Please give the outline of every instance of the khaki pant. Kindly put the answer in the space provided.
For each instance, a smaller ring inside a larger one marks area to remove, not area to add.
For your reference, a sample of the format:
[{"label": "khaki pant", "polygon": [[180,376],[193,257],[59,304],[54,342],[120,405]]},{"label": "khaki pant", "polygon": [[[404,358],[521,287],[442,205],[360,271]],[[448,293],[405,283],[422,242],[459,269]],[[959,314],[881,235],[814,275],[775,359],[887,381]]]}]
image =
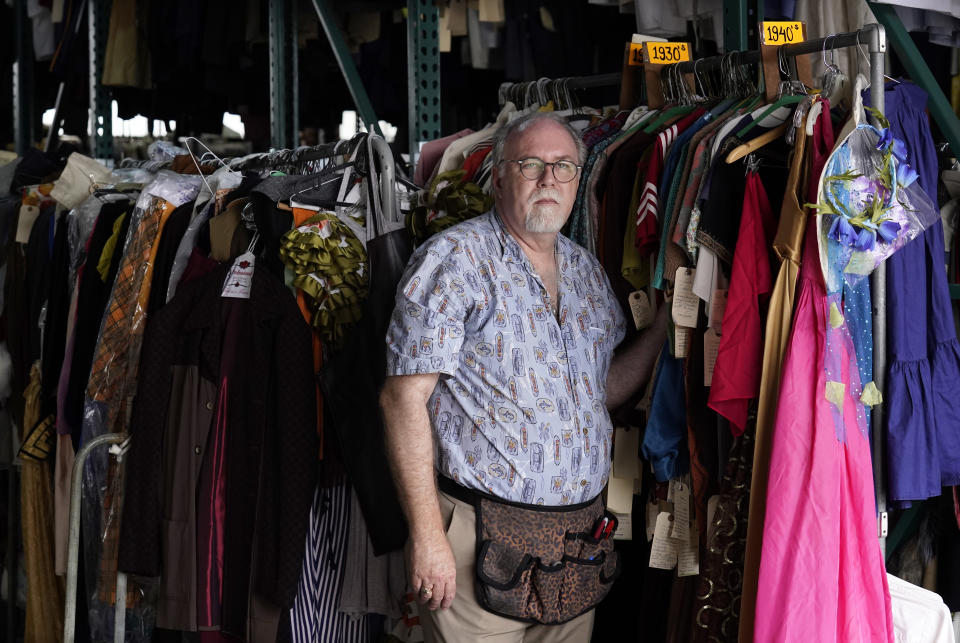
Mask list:
[{"label": "khaki pant", "polygon": [[449,609],[430,611],[423,605],[420,609],[420,620],[426,643],[456,643],[482,640],[491,643],[586,643],[590,641],[594,618],[594,609],[566,623],[559,625],[530,624],[500,616],[487,611],[478,604],[475,593],[476,531],[475,512],[471,505],[440,492],[439,499],[441,512],[456,562],[456,595]]}]

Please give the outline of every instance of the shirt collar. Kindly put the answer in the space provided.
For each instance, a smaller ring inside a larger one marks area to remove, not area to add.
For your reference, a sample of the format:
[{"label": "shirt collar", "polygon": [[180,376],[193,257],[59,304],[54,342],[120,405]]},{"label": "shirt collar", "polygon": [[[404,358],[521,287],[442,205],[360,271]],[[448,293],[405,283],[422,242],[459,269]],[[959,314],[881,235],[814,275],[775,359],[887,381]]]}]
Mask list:
[{"label": "shirt collar", "polygon": [[[506,261],[510,257],[524,264],[531,273],[535,273],[535,269],[527,256],[514,237],[509,233],[495,208],[491,208],[489,215],[492,227],[503,249],[501,260]],[[559,272],[561,275],[566,273],[569,261],[562,239],[564,235],[558,234],[556,238],[554,250]]]}]

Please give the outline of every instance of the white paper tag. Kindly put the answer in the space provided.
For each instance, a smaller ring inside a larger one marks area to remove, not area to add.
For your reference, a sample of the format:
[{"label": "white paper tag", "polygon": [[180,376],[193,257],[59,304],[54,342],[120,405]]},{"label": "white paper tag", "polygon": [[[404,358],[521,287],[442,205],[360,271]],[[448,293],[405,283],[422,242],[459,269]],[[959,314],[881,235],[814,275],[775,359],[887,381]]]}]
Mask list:
[{"label": "white paper tag", "polygon": [[234,261],[225,281],[220,295],[223,297],[250,299],[250,295],[255,264],[255,254],[247,252],[237,257]]},{"label": "white paper tag", "polygon": [[673,513],[674,519],[671,526],[670,536],[684,542],[690,537],[690,514],[689,510],[690,490],[689,486],[684,484],[682,480],[676,480],[671,480],[670,484],[674,489],[674,511]]},{"label": "white paper tag", "polygon": [[613,535],[614,540],[632,540],[632,514],[628,513],[625,514],[615,513],[617,520],[617,528]]},{"label": "white paper tag", "polygon": [[657,516],[649,563],[649,567],[660,569],[672,569],[676,568],[679,549],[679,542],[669,536],[670,526],[670,514],[666,512],[660,512]]},{"label": "white paper tag", "polygon": [[608,481],[607,496],[607,509],[614,513],[630,513],[632,510],[633,492],[634,488],[633,482],[633,478],[627,479],[611,476]]},{"label": "white paper tag", "polygon": [[690,344],[693,334],[693,329],[680,326],[675,326],[675,344],[674,357],[679,359],[688,357]]},{"label": "white paper tag", "polygon": [[19,211],[18,224],[16,236],[16,242],[22,244],[27,244],[34,224],[40,213],[39,207],[32,205],[22,205]]},{"label": "white paper tag", "polygon": [[696,273],[695,269],[681,267],[676,270],[672,306],[672,315],[676,325],[689,328],[696,328],[700,299],[693,293],[693,285]]},{"label": "white paper tag", "polygon": [[704,368],[703,372],[704,382],[704,386],[708,387],[712,385],[712,379],[715,367],[720,341],[720,336],[715,332],[713,328],[708,328],[704,335]]},{"label": "white paper tag", "polygon": [[642,291],[635,291],[630,294],[628,299],[636,329],[641,330],[651,325],[653,321],[653,312],[647,294]]},{"label": "white paper tag", "polygon": [[708,318],[710,327],[716,330],[718,334],[722,334],[722,323],[725,311],[728,293],[727,289],[716,289],[713,294],[711,300]]},{"label": "white paper tag", "polygon": [[640,468],[638,452],[639,448],[639,429],[633,428],[629,430],[618,426],[615,430],[614,443],[613,476],[624,479],[632,480],[640,477]]},{"label": "white paper tag", "polygon": [[646,505],[646,530],[647,542],[649,542],[653,539],[657,517],[659,513],[659,502],[648,502]]},{"label": "white paper tag", "polygon": [[699,575],[699,554],[698,531],[692,530],[688,539],[680,542],[678,552],[678,576],[681,577]]}]

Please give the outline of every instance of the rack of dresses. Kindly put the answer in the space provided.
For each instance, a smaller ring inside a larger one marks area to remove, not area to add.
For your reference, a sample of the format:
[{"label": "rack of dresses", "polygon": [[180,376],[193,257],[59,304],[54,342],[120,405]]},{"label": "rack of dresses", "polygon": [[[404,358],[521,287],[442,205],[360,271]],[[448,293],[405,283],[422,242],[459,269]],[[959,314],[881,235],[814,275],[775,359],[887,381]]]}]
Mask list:
[{"label": "rack of dresses", "polygon": [[[830,244],[828,232],[809,225],[809,203],[819,203],[821,185],[832,178],[824,169],[841,167],[853,143],[871,132],[910,140],[907,165],[921,168],[926,139],[913,140],[884,124],[884,96],[889,97],[891,127],[900,120],[908,85],[895,90],[884,86],[885,33],[879,25],[869,25],[861,30],[779,48],[781,72],[794,57],[849,47],[869,49],[871,83],[865,80],[843,101],[855,118],[847,121],[821,97],[781,95],[747,108],[740,92],[716,92],[732,68],[765,62],[763,52],[738,52],[663,68],[663,87],[675,86],[674,100],[661,108],[621,106],[619,114],[590,111],[580,129],[588,151],[567,235],[597,254],[628,317],[634,311],[638,327],[664,291],[680,289],[680,271],[697,281],[682,301],[703,299],[703,309],[678,328],[665,348],[655,378],[641,403],[642,416],[621,410],[618,426],[647,426],[639,446],[660,484],[643,484],[653,518],[675,503],[673,482],[694,495],[688,501],[705,547],[699,568],[700,580],[666,582],[651,570],[645,580],[613,594],[598,610],[635,610],[638,595],[644,624],[662,621],[671,593],[686,606],[669,620],[675,634],[691,608],[691,641],[710,637],[770,640],[813,638],[855,640],[858,635],[842,627],[862,627],[863,638],[887,639],[892,633],[882,555],[887,485],[896,472],[885,473],[884,441],[891,439],[877,394],[904,358],[886,359],[887,292],[909,285],[885,285],[885,264],[871,272],[872,290],[864,279],[831,294],[840,306],[828,322],[812,305],[824,303],[817,246]],[[543,80],[502,90],[505,110],[511,97],[534,109],[563,91]],[[460,138],[443,152],[442,171],[470,170],[476,139]],[[842,417],[863,423],[847,429],[833,419],[797,412],[795,407],[829,410],[827,393],[850,402]],[[819,551],[844,578],[818,575],[790,551]],[[839,334],[858,338],[843,349],[849,362],[840,377],[837,364],[822,357],[824,346],[837,346]],[[798,607],[774,624],[769,617],[824,591],[815,614]],[[631,493],[611,493],[620,504],[610,510],[629,513]],[[862,102],[878,110],[872,128],[855,105]],[[636,439],[618,429],[613,446],[630,449]],[[633,489],[630,478],[617,482],[617,455],[610,490]],[[798,353],[815,356],[809,373],[798,366]],[[805,344],[810,332],[824,333],[826,344]],[[690,383],[701,371],[713,377],[712,384]],[[763,269],[771,245],[780,263]],[[950,469],[941,465],[936,481],[950,481]],[[635,544],[642,566],[651,552]],[[709,329],[716,362],[707,359]],[[716,508],[707,519],[707,499],[713,495]],[[748,163],[732,163],[744,147]],[[764,609],[755,611],[758,582]],[[893,256],[921,248],[916,241]],[[835,136],[832,119],[847,126]],[[608,620],[597,614],[598,635]],[[799,462],[817,470],[814,480]],[[774,215],[782,197],[779,228]],[[817,528],[831,535],[818,542]],[[690,73],[689,88],[678,80]],[[797,484],[816,490],[803,495]],[[931,287],[922,296],[940,297]],[[937,342],[956,342],[937,333]],[[691,97],[709,93],[709,102]],[[791,578],[803,578],[804,591]],[[818,376],[817,363],[830,378]]]}]

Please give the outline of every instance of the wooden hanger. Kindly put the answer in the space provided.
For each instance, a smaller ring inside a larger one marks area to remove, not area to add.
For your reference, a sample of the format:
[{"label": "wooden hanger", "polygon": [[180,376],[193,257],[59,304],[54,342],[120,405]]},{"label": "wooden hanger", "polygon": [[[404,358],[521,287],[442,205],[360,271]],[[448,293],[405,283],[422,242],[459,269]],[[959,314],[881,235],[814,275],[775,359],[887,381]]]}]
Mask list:
[{"label": "wooden hanger", "polygon": [[793,122],[789,120],[774,129],[764,133],[745,143],[740,145],[731,151],[727,156],[725,160],[727,164],[731,164],[737,161],[764,146],[784,136]]}]

